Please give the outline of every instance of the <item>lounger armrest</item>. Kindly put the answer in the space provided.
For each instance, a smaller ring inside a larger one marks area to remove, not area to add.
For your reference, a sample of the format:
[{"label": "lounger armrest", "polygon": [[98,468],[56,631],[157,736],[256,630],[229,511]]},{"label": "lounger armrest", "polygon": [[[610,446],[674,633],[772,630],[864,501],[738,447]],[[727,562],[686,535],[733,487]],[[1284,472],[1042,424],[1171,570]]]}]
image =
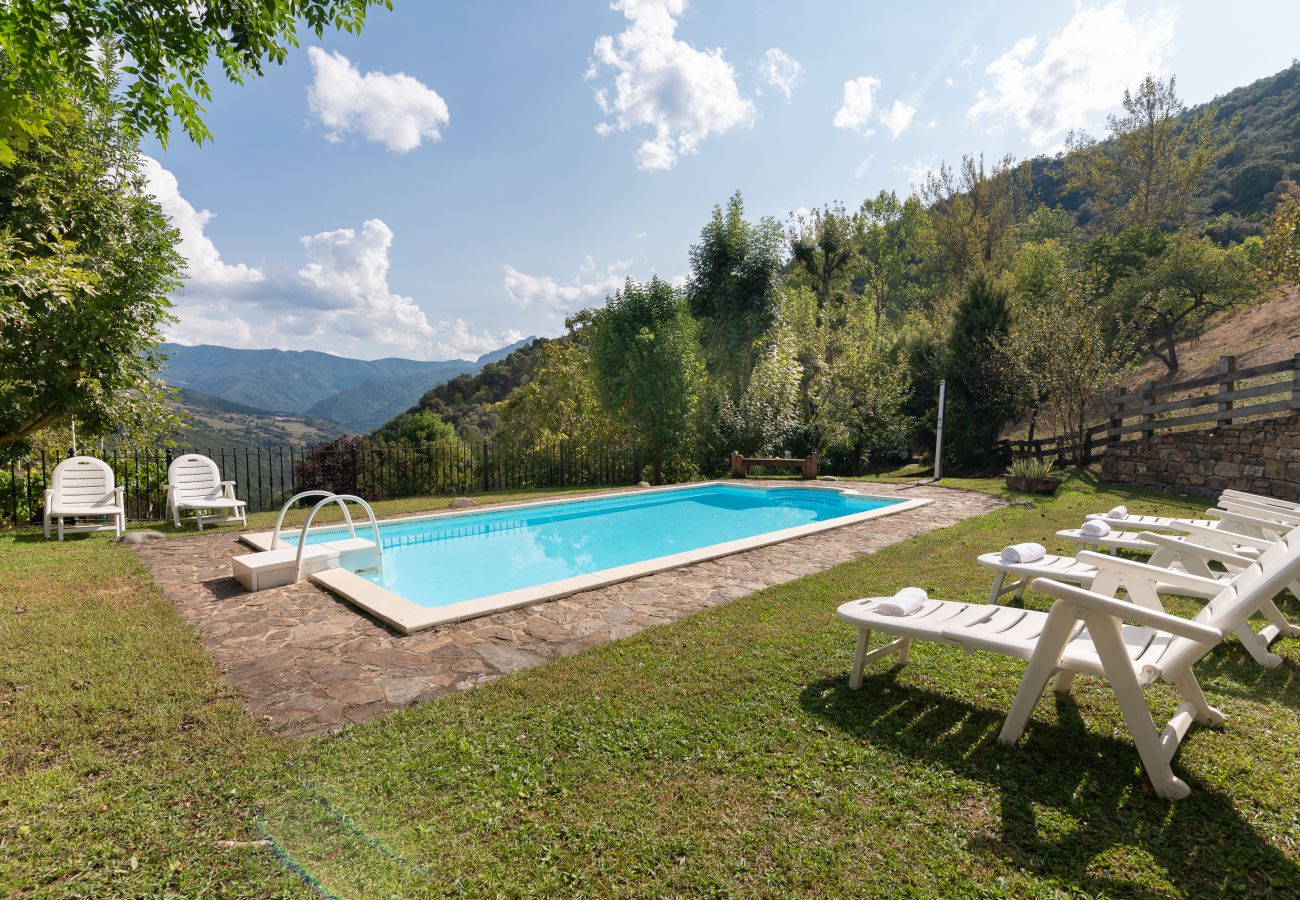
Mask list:
[{"label": "lounger armrest", "polygon": [[1250,565],[1253,560],[1225,550],[1193,542],[1181,537],[1147,532],[1141,532],[1138,537],[1158,546],[1167,548],[1181,554],[1193,555],[1206,560],[1216,561],[1227,565],[1243,568]]},{"label": "lounger armrest", "polygon": [[1220,543],[1228,543],[1252,547],[1261,551],[1270,548],[1275,542],[1265,538],[1241,534],[1222,528],[1216,528],[1190,523],[1173,523],[1169,528],[1183,534],[1210,538]]},{"label": "lounger armrest", "polygon": [[1224,634],[1220,629],[1187,619],[1133,604],[1049,579],[1039,578],[1030,583],[1033,589],[1090,613],[1097,613],[1151,628],[1207,644],[1217,644],[1223,640]]},{"label": "lounger armrest", "polygon": [[223,498],[235,499],[235,493],[236,481],[232,480],[224,480],[219,483]]},{"label": "lounger armrest", "polygon": [[1199,597],[1207,592],[1212,597],[1216,595],[1223,589],[1224,585],[1212,578],[1207,578],[1130,559],[1106,554],[1085,551],[1077,554],[1076,559],[1097,566],[1100,571],[1118,572],[1127,579],[1136,579],[1154,585],[1160,584],[1195,591]]},{"label": "lounger armrest", "polygon": [[44,502],[47,507],[52,501],[54,494],[53,489],[47,488],[44,491]]}]

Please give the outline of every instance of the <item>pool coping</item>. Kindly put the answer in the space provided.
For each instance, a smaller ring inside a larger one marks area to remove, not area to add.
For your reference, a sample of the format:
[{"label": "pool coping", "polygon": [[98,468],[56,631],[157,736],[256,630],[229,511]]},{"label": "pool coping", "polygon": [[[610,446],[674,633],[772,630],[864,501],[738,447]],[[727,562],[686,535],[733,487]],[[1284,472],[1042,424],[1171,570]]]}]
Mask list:
[{"label": "pool coping", "polygon": [[[344,568],[332,568],[312,575],[309,581],[339,596],[402,633],[407,634],[486,615],[527,606],[665,571],[738,553],[928,505],[933,500],[925,498],[896,499],[836,485],[789,482],[758,484],[729,480],[713,481],[645,488],[635,491],[639,494],[721,485],[757,490],[790,489],[830,491],[860,497],[891,501],[888,505],[850,515],[766,533],[541,584],[436,607],[423,607]],[[440,518],[461,518],[491,512],[572,503],[584,498],[552,498],[498,505],[476,510],[450,510],[384,519],[383,524],[405,523]],[[242,533],[238,540],[256,550],[270,549],[272,531]],[[314,532],[338,529],[338,523],[310,529]]]}]

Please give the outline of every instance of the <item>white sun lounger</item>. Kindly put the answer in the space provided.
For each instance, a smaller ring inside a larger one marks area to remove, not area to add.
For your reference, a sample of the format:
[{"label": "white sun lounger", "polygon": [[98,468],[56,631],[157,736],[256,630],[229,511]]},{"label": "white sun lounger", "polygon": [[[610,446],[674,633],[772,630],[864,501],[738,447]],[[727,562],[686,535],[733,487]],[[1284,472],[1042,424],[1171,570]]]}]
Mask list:
[{"label": "white sun lounger", "polygon": [[235,498],[235,481],[223,481],[216,463],[209,458],[198,454],[187,454],[174,459],[168,469],[167,503],[176,528],[181,528],[182,512],[192,511],[199,531],[203,530],[204,524],[236,521],[246,525],[245,501]]},{"label": "white sun lounger", "polygon": [[[1222,724],[1223,714],[1208,703],[1191,667],[1243,624],[1300,574],[1300,535],[1291,534],[1235,575],[1193,619],[1184,619],[1155,608],[1047,579],[1035,580],[1033,589],[1057,598],[1050,612],[928,599],[912,616],[890,617],[872,611],[884,598],[859,599],[840,605],[836,616],[859,629],[849,687],[860,688],[865,664],[894,653],[906,664],[912,641],[918,639],[1012,656],[1029,662],[998,739],[1010,745],[1019,739],[1047,683],[1055,676],[1055,691],[1067,694],[1077,673],[1100,675],[1109,682],[1150,780],[1159,795],[1173,799],[1188,796],[1191,788],[1174,774],[1170,762],[1193,722],[1209,725]],[[1151,594],[1158,582],[1197,578],[1125,559],[1090,553],[1086,559],[1122,581],[1130,592],[1141,582]],[[1158,680],[1175,685],[1182,702],[1164,729],[1158,733],[1143,691]],[[873,629],[897,637],[892,642],[871,651],[870,640]]]},{"label": "white sun lounger", "polygon": [[[114,471],[103,460],[82,456],[73,456],[58,464],[53,471],[49,485],[44,494],[43,535],[49,539],[52,525],[56,525],[58,540],[63,541],[65,533],[113,530],[119,537],[125,528],[124,488],[115,485]],[[69,526],[65,521],[74,517],[78,524]]]},{"label": "white sun lounger", "polygon": [[[1149,584],[1140,580],[1129,587],[1118,570],[1101,568],[1089,559],[1090,554],[1084,553],[1079,558],[1050,555],[1032,563],[1005,563],[999,553],[982,554],[976,561],[997,572],[988,603],[996,603],[1001,596],[1012,591],[1018,600],[1033,579],[1047,578],[1108,594],[1121,587],[1128,590],[1128,600],[1154,607],[1160,605],[1159,597],[1167,594],[1211,600],[1233,576],[1251,563],[1252,559],[1179,537],[1143,532],[1140,537],[1156,547],[1146,565],[1168,570],[1176,576]],[[1255,661],[1264,667],[1273,668],[1281,664],[1283,658],[1269,651],[1270,644],[1281,634],[1300,634],[1300,629],[1287,620],[1274,602],[1270,602],[1261,608],[1270,624],[1257,634],[1245,623],[1236,630],[1237,636]],[[1225,566],[1224,570],[1211,569],[1210,562]],[[1008,575],[1019,579],[1010,585],[1005,584]],[[1183,575],[1191,575],[1201,581],[1188,580]],[[1300,590],[1300,585],[1292,585],[1293,592]]]}]

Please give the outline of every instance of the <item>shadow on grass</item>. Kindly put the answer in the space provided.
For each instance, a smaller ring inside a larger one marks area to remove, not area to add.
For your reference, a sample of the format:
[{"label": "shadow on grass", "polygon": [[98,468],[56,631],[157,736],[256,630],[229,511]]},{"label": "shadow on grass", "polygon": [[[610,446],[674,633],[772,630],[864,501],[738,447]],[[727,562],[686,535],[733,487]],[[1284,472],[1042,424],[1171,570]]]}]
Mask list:
[{"label": "shadow on grass", "polygon": [[1006,710],[967,703],[933,691],[896,683],[897,668],[867,677],[859,691],[849,690],[846,676],[820,680],[805,688],[800,699],[805,709],[862,742],[925,762],[944,765],[960,776],[990,785],[1000,794],[1000,834],[995,838],[973,834],[967,848],[978,857],[991,855],[1042,878],[1053,879],[1093,896],[1145,894],[1151,886],[1096,872],[1099,860],[1121,847],[1151,857],[1178,890],[1192,895],[1265,894],[1280,890],[1291,895],[1300,890],[1300,867],[1258,834],[1233,806],[1232,799],[1181,773],[1193,785],[1193,796],[1177,802],[1162,800],[1152,790],[1131,742],[1090,731],[1071,698],[1054,695],[1059,724],[1032,720],[1023,740],[1009,748],[996,741]]}]

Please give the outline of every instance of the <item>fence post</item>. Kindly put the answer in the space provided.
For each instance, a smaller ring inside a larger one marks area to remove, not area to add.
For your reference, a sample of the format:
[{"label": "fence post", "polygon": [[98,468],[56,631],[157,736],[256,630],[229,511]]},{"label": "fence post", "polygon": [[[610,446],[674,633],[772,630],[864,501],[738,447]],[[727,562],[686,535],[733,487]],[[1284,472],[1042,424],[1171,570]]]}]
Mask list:
[{"label": "fence post", "polygon": [[1126,395],[1122,392],[1116,396],[1115,409],[1108,421],[1107,440],[1107,446],[1118,443],[1120,439],[1118,429],[1122,427],[1126,403],[1125,399]]},{"label": "fence post", "polygon": [[[1148,411],[1142,415],[1142,428],[1141,433],[1143,441],[1153,437],[1156,418],[1154,413]],[[1144,384],[1141,396],[1143,407],[1150,407],[1154,402],[1154,389],[1156,385],[1156,380],[1148,380]]]},{"label": "fence post", "polygon": [[490,489],[490,481],[488,467],[488,445],[487,441],[483,441],[482,446],[483,491],[487,493]]},{"label": "fence post", "polygon": [[[1236,390],[1237,382],[1230,377],[1237,368],[1237,357],[1233,355],[1225,355],[1220,357],[1219,366],[1219,394],[1222,395],[1230,393]],[[1220,413],[1230,413],[1234,406],[1234,401],[1221,399],[1218,403],[1217,408]],[[1232,415],[1221,415],[1217,422],[1218,427],[1227,426],[1232,422]]]},{"label": "fence post", "polygon": [[1300,353],[1297,353],[1293,359],[1292,374],[1291,409],[1294,411],[1300,410]]}]

